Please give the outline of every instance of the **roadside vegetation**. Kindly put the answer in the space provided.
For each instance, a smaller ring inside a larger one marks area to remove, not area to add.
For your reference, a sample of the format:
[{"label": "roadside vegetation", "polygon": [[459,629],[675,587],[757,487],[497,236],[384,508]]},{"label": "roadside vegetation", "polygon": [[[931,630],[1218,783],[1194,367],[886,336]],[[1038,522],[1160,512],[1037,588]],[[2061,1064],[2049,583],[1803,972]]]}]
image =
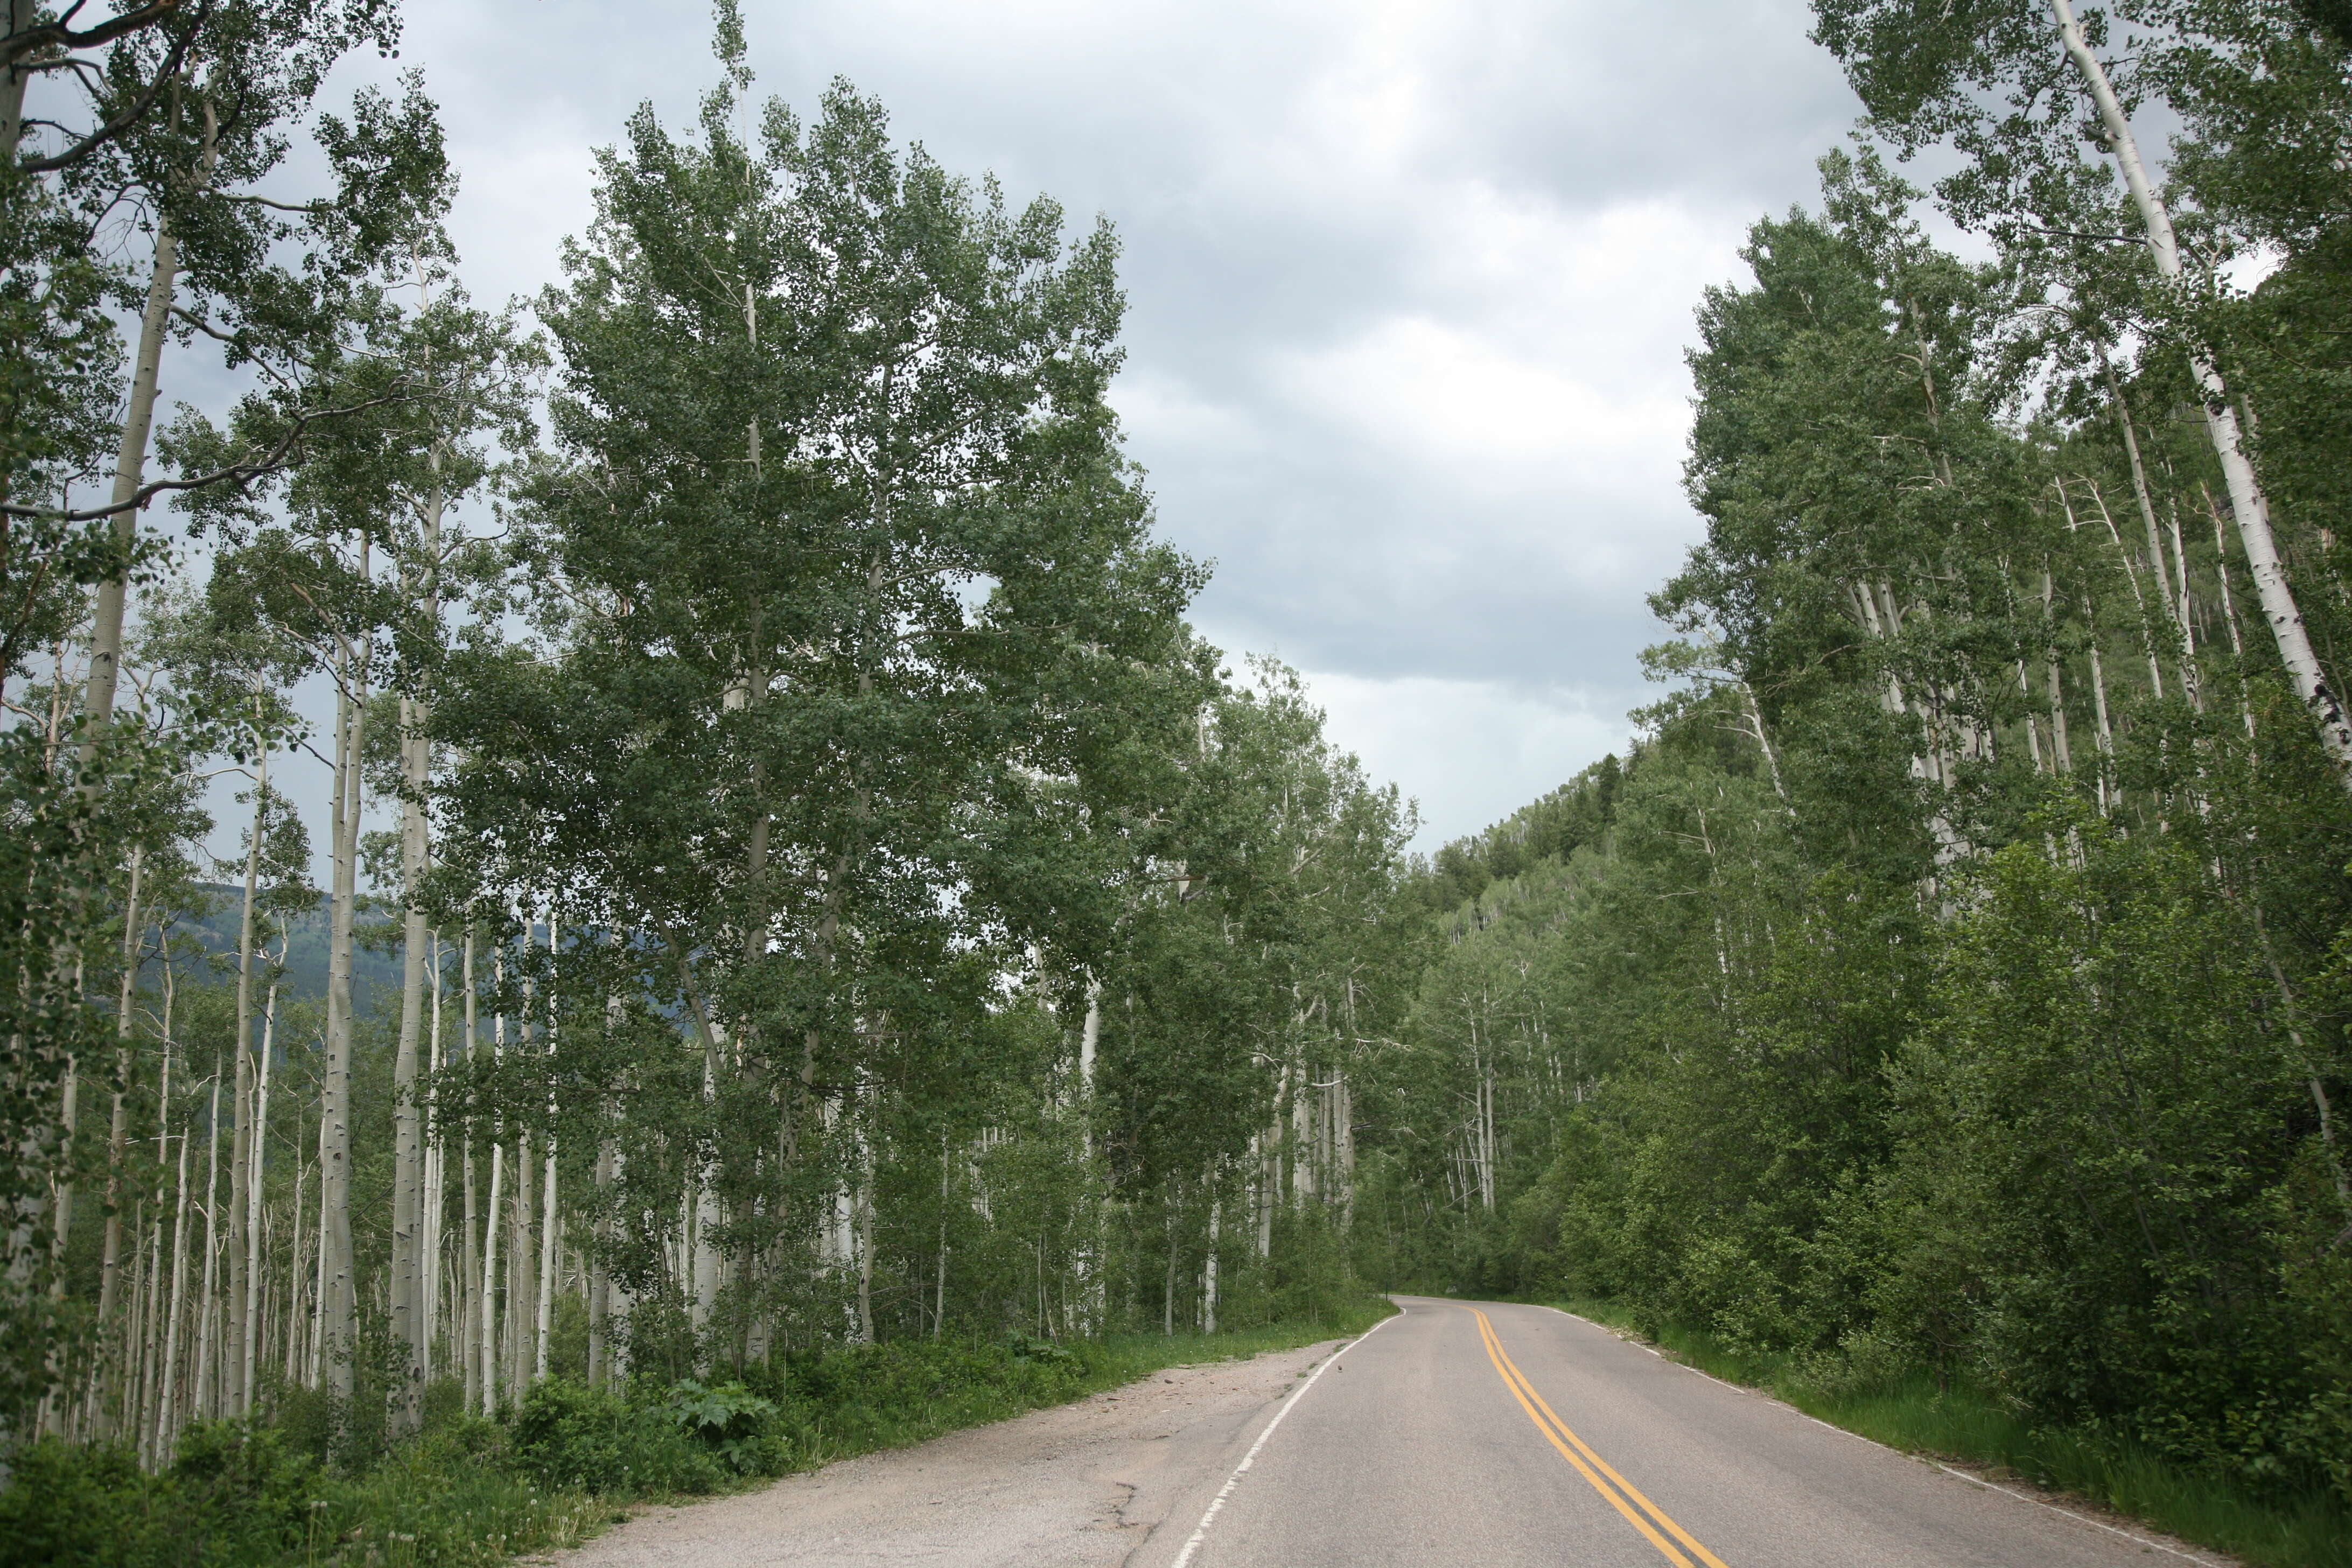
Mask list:
[{"label": "roadside vegetation", "polygon": [[[1742,274],[1698,301],[1687,489],[1705,535],[1651,604],[1676,635],[1649,656],[1668,689],[1636,745],[1478,836],[1442,848],[1419,886],[1441,930],[1393,1051],[1358,1082],[1356,1265],[1382,1285],[1587,1301],[1862,1430],[2045,1479],[2262,1562],[2341,1562],[2352,1496],[2352,740],[2342,705],[2352,641],[2352,501],[2339,454],[2352,425],[2352,187],[2338,151],[2352,116],[2352,16],[2334,3],[1817,0],[1814,19],[1870,114],[1855,142],[1822,157],[1819,199],[1751,226]],[[1942,174],[1930,188],[1905,177],[1908,153]]]},{"label": "roadside vegetation", "polygon": [[2352,1562],[2352,1510],[2326,1492],[2285,1497],[2210,1469],[2189,1468],[2123,1432],[2039,1426],[2010,1404],[1965,1381],[1944,1382],[1873,1349],[1827,1357],[1737,1346],[1706,1331],[1658,1323],[1616,1301],[1569,1300],[1543,1302],[1654,1345],[1666,1355],[1725,1381],[1760,1390],[1828,1423],[1897,1449],[1968,1466],[1970,1473],[2019,1490],[2061,1492],[2186,1542],[2273,1568],[2338,1568]]},{"label": "roadside vegetation", "polygon": [[18,1454],[12,1483],[0,1492],[0,1568],[271,1568],[299,1563],[489,1564],[585,1541],[646,1501],[676,1501],[761,1485],[778,1477],[1084,1397],[1172,1367],[1235,1360],[1360,1333],[1393,1309],[1363,1293],[1335,1305],[1331,1317],[1204,1334],[1123,1333],[1063,1342],[1019,1338],[992,1342],[900,1341],[782,1356],[718,1383],[636,1381],[595,1387],[560,1375],[534,1383],[519,1408],[490,1419],[467,1413],[455,1384],[428,1389],[421,1433],[369,1456],[325,1402],[289,1401],[268,1423],[200,1422],[185,1431],[173,1464],[151,1469],[126,1445],[40,1440]]}]

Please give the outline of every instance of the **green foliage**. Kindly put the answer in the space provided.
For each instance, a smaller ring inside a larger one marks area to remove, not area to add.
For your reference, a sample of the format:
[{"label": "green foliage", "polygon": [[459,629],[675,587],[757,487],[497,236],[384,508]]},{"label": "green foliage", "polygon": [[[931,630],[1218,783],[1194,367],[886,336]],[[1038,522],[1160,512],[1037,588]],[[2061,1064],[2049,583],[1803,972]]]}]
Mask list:
[{"label": "green foliage", "polygon": [[[2294,228],[2283,172],[2300,153],[2208,142],[2184,170],[2294,251],[2252,296],[2186,308],[2142,290],[2122,254],[2091,267],[2030,225],[2091,222],[2046,14],[2036,5],[1935,8],[1874,3],[1817,7],[1873,109],[1904,146],[1949,139],[1977,162],[1938,189],[1948,212],[1984,225],[2003,248],[1995,263],[1966,266],[1926,240],[1914,191],[1865,147],[1823,159],[1822,209],[1759,222],[1745,253],[1753,281],[1710,290],[1700,308],[1689,488],[1707,536],[1653,602],[1681,638],[1651,653],[1653,673],[1678,683],[1611,784],[1601,827],[1555,858],[1520,855],[1531,813],[1440,855],[1420,882],[1444,937],[1364,1099],[1355,1256],[1368,1279],[1459,1291],[1570,1296],[1890,1440],[1990,1459],[2271,1562],[2335,1563],[2351,1496],[2352,1200],[2337,1111],[2352,1081],[2342,953],[2352,919],[2352,812],[2259,622],[2242,620],[2255,589],[2218,504],[2218,467],[2189,398],[2183,341],[2231,342],[2232,374],[2265,408],[2260,455],[2306,616],[2331,668],[2347,641],[2341,463],[2340,237]],[[2151,45],[2122,78],[2130,92],[2200,90],[2208,131],[2267,92],[2333,102],[2314,82],[2230,77],[2280,42],[2277,7],[2260,6],[2191,81],[2187,56]],[[2220,8],[2185,7],[2173,43],[2229,33]],[[2166,351],[2127,363],[2115,332],[2129,319]]]},{"label": "green foliage", "polygon": [[678,1429],[697,1440],[734,1474],[778,1474],[789,1458],[789,1447],[773,1429],[778,1425],[779,1408],[775,1403],[752,1393],[739,1382],[709,1388],[688,1378],[671,1387],[663,1408]]},{"label": "green foliage", "polygon": [[701,1493],[713,1490],[725,1472],[675,1405],[636,1403],[621,1389],[589,1387],[556,1379],[534,1383],[514,1418],[509,1450],[517,1468],[546,1486],[602,1493],[667,1492]]}]

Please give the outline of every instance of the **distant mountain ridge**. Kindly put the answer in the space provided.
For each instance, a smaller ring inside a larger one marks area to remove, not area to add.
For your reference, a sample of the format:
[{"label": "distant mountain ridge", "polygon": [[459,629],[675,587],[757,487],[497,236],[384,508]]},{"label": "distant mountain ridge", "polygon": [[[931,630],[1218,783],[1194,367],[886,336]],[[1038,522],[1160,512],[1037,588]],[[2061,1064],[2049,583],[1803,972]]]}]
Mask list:
[{"label": "distant mountain ridge", "polygon": [[[355,1016],[374,1013],[379,991],[385,993],[387,1007],[395,1005],[404,962],[404,944],[393,921],[362,911],[352,957],[352,1003]],[[327,993],[330,901],[322,893],[314,908],[292,915],[289,921],[289,942],[280,994],[300,999],[322,999]],[[212,954],[226,961],[226,975],[234,976],[241,915],[242,886],[203,882],[199,889],[217,901],[208,913],[184,918],[177,930],[194,937]],[[257,940],[274,952],[278,936],[274,923],[264,923],[257,932]]]}]

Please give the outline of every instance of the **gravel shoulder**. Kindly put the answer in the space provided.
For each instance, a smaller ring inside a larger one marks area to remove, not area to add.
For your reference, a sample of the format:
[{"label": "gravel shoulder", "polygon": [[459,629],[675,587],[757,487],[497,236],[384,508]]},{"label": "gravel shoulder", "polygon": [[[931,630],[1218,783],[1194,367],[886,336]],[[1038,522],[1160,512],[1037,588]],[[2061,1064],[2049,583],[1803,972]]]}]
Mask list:
[{"label": "gravel shoulder", "polygon": [[955,1564],[961,1568],[1098,1568],[1123,1563],[1182,1499],[1231,1467],[1233,1445],[1302,1376],[1345,1342],[1337,1340],[1242,1361],[1171,1368],[1104,1394],[910,1447],[847,1459],[753,1491],[683,1506],[649,1508],[582,1548],[546,1560],[569,1568],[824,1568],[853,1564]]}]

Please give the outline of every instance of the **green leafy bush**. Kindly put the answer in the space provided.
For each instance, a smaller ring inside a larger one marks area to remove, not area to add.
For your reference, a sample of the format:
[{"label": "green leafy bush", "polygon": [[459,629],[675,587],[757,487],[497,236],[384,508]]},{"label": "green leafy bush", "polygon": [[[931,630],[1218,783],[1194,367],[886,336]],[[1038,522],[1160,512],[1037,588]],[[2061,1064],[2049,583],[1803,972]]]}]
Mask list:
[{"label": "green leafy bush", "polygon": [[534,1384],[515,1416],[509,1439],[510,1461],[517,1469],[553,1488],[574,1488],[595,1494],[667,1491],[700,1494],[713,1490],[727,1473],[710,1449],[689,1435],[667,1409],[637,1405],[617,1391],[588,1387],[559,1378]]},{"label": "green leafy bush", "polygon": [[309,1458],[289,1452],[279,1432],[227,1422],[201,1422],[186,1431],[175,1464],[162,1473],[143,1472],[127,1444],[69,1445],[44,1438],[16,1455],[11,1484],[0,1493],[0,1568],[85,1564],[94,1568],[173,1568],[197,1563],[268,1562],[298,1542],[325,1479]]},{"label": "green leafy bush", "polygon": [[780,1428],[778,1405],[736,1381],[710,1389],[689,1378],[671,1387],[664,1409],[678,1430],[698,1441],[710,1454],[737,1475],[780,1475],[789,1461],[790,1446]]}]

